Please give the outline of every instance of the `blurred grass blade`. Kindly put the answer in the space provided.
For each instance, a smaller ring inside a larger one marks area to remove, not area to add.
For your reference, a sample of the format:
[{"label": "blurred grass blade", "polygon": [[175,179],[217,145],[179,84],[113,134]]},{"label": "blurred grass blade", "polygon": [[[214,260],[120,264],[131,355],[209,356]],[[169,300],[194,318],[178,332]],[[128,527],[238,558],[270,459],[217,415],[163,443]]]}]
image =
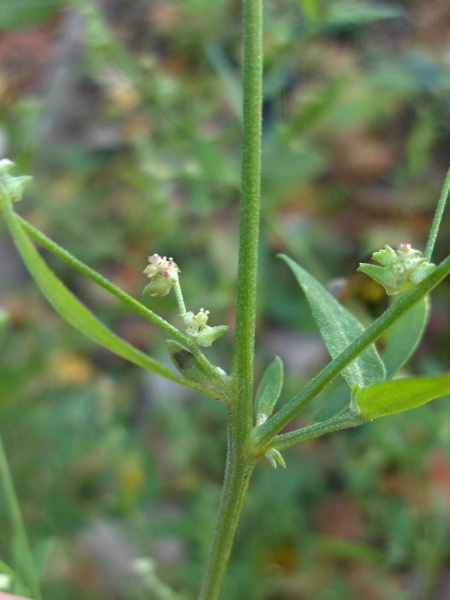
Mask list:
[{"label": "blurred grass blade", "polygon": [[[306,297],[325,344],[332,358],[336,358],[346,349],[348,345],[361,335],[365,330],[361,323],[337,301],[318,281],[291,259],[283,254],[279,256],[286,262],[293,272]],[[363,387],[383,380],[385,376],[385,368],[373,344],[341,373],[350,388],[356,384]]]},{"label": "blurred grass blade", "polygon": [[365,420],[369,420],[390,414],[400,412],[418,407],[430,401],[450,393],[450,373],[438,376],[406,378],[372,385],[362,389],[355,394],[355,401],[360,411],[361,415]]},{"label": "blurred grass blade", "polygon": [[101,345],[120,356],[141,367],[183,385],[188,385],[186,381],[161,364],[137,349],[115,334],[96,318],[65,286],[47,266],[22,228],[14,212],[10,208],[4,210],[4,217],[17,248],[25,264],[45,297],[59,314],[74,327]]},{"label": "blurred grass blade", "polygon": [[234,113],[242,123],[243,117],[242,105],[243,101],[242,84],[239,78],[235,72],[222,46],[217,43],[208,42],[205,46],[205,50],[207,57],[221,79],[224,87],[227,99]]},{"label": "blurred grass blade", "polygon": [[402,317],[391,326],[387,332],[385,338],[385,349],[382,355],[382,359],[386,369],[386,379],[389,379],[398,372],[413,354],[421,340],[428,320],[429,310],[429,303],[428,298],[424,298],[415,305]]},{"label": "blurred grass blade", "polygon": [[258,425],[267,420],[271,416],[274,407],[280,395],[283,383],[283,364],[280,358],[276,356],[266,369],[260,382],[255,397],[255,411]]},{"label": "blurred grass blade", "polygon": [[351,1],[333,3],[328,13],[327,27],[335,29],[346,29],[364,26],[378,21],[394,19],[404,17],[405,13],[400,8],[387,3],[371,2],[355,2]]},{"label": "blurred grass blade", "polygon": [[27,587],[29,591],[36,600],[42,600],[36,568],[32,554],[21,510],[15,489],[13,480],[5,450],[0,436],[0,484],[5,511],[9,518],[14,537],[15,547],[17,550],[15,553],[15,569],[18,573],[19,577]]}]

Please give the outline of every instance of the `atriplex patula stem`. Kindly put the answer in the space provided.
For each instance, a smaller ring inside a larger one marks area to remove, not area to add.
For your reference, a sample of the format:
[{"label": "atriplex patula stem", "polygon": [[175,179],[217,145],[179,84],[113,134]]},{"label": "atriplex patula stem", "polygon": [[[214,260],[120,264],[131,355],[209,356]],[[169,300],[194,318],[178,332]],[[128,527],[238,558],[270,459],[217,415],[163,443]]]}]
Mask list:
[{"label": "atriplex patula stem", "polygon": [[257,269],[260,213],[261,134],[262,128],[262,21],[262,0],[243,0],[244,56],[243,81],[243,147],[238,279],[237,289],[236,324],[232,369],[234,395],[229,406],[228,445],[226,470],[215,534],[199,597],[200,600],[214,600],[219,597],[223,579],[248,483],[255,461],[248,451],[252,428],[252,412]]},{"label": "atriplex patula stem", "polygon": [[246,390],[246,403],[252,395],[253,385],[254,342],[256,311],[256,288],[260,214],[261,142],[262,120],[262,0],[243,0],[244,53],[243,84],[243,131],[242,176],[239,253],[236,311],[236,329],[233,358],[232,373],[240,383],[241,388]]}]

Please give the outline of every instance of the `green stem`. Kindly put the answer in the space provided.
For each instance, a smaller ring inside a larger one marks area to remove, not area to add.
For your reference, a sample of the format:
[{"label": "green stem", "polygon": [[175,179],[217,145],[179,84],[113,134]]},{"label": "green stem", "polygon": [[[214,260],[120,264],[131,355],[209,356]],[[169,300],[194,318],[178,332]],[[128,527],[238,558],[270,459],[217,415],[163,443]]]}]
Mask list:
[{"label": "green stem", "polygon": [[429,238],[425,249],[424,256],[428,261],[430,261],[438,233],[439,228],[447,201],[450,189],[450,168],[447,173],[443,188],[438,203],[432,224],[430,231]]},{"label": "green stem", "polygon": [[29,589],[31,595],[37,600],[42,599],[34,562],[22,515],[16,493],[6,454],[0,436],[0,479],[4,492],[4,499],[6,506],[17,541],[18,555],[19,562],[17,566],[21,577]]},{"label": "green stem", "polygon": [[[197,346],[191,339],[155,313],[116,286],[103,276],[85,264],[32,225],[17,213],[14,213],[15,218],[19,221],[24,230],[34,239],[44,247],[81,273],[89,278],[115,296],[136,312],[164,331],[173,338],[189,348],[203,368],[206,372],[210,373],[211,377],[215,377],[215,372],[214,368]],[[178,382],[188,387],[192,387],[191,383],[180,379]]]},{"label": "green stem", "polygon": [[243,89],[243,137],[242,178],[238,277],[236,305],[236,331],[233,357],[232,374],[238,379],[243,401],[250,411],[253,391],[254,346],[256,311],[256,292],[260,213],[261,134],[262,124],[262,0],[243,0],[244,50]]},{"label": "green stem", "polygon": [[377,340],[383,332],[402,316],[415,304],[441,282],[450,272],[450,255],[424,280],[409,291],[405,293],[378,319],[362,334],[343,351],[337,358],[332,361],[298,394],[294,397],[279,411],[271,418],[255,430],[254,437],[255,451],[260,455],[264,454],[273,444],[273,438],[323,389],[369,346]]},{"label": "green stem", "polygon": [[236,330],[232,365],[233,397],[229,403],[228,446],[226,469],[215,535],[200,593],[199,600],[213,600],[218,599],[249,479],[256,459],[249,451],[252,427],[253,380],[256,310],[256,291],[260,214],[261,135],[262,127],[262,0],[243,0],[244,54],[243,83],[243,146],[242,169],[242,192],[240,220],[239,258],[236,309]]},{"label": "green stem", "polygon": [[200,593],[198,600],[216,600],[219,596],[236,531],[250,477],[254,467],[255,461],[244,454],[248,434],[230,413],[228,429],[228,448],[225,475],[213,542],[205,572]]},{"label": "green stem", "polygon": [[155,325],[163,330],[176,340],[186,345],[190,344],[191,340],[177,329],[162,318],[116,286],[103,276],[88,266],[36,228],[23,218],[19,214],[15,213],[16,217],[20,222],[23,228],[31,237],[48,250],[70,265],[70,266],[89,278],[115,296],[139,314],[150,321]]},{"label": "green stem", "polygon": [[346,413],[346,414],[333,417],[323,422],[314,424],[307,427],[284,434],[276,436],[272,441],[271,446],[279,451],[285,450],[294,446],[300,445],[329,433],[361,425],[366,421],[358,414]]},{"label": "green stem", "polygon": [[173,287],[176,298],[176,299],[180,313],[180,317],[186,315],[186,308],[184,300],[182,293],[181,286],[179,282],[179,281],[178,277]]}]

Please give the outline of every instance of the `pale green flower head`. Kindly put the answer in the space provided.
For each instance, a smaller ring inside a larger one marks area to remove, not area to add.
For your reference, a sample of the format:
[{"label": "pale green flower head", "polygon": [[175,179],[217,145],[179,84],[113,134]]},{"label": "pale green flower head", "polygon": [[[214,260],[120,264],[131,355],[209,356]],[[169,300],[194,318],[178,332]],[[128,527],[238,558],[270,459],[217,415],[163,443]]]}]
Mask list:
[{"label": "pale green flower head", "polygon": [[142,293],[144,295],[156,296],[161,297],[167,295],[172,288],[178,281],[179,268],[172,258],[161,257],[157,253],[149,257],[149,263],[144,272],[152,281],[145,287]]},{"label": "pale green flower head", "polygon": [[383,266],[361,263],[358,270],[365,273],[384,287],[388,295],[392,295],[406,291],[426,278],[437,266],[424,258],[421,252],[412,248],[410,244],[400,244],[396,251],[387,245],[381,250],[374,253],[372,259]]},{"label": "pale green flower head", "polygon": [[214,341],[228,330],[228,326],[223,325],[221,326],[211,327],[207,325],[209,311],[201,308],[197,315],[190,311],[181,316],[184,322],[185,332],[197,345],[206,347],[211,346]]}]

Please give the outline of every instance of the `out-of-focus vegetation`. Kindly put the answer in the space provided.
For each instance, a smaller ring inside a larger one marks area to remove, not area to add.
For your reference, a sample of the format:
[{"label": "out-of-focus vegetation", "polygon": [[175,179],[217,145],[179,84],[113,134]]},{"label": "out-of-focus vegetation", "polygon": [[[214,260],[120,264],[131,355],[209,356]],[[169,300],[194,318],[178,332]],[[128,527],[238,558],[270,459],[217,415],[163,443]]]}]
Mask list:
[{"label": "out-of-focus vegetation", "polygon": [[[194,310],[209,308],[211,324],[232,323],[236,266],[241,134],[240,81],[241,39],[239,2],[198,0],[0,1],[0,151],[18,164],[17,172],[34,174],[35,182],[18,209],[37,227],[137,298],[147,282],[141,272],[152,252],[173,256],[180,266],[186,303]],[[266,2],[262,240],[257,359],[260,370],[278,353],[287,367],[286,398],[325,363],[326,357],[308,309],[291,274],[274,255],[283,249],[333,288],[367,323],[386,302],[383,290],[355,270],[359,262],[384,245],[408,242],[422,250],[450,158],[450,11],[446,2],[394,1],[385,4],[342,0],[288,0]],[[8,317],[0,322],[0,426],[32,543],[41,566],[45,600],[83,600],[160,598],[150,576],[135,571],[137,557],[150,557],[160,578],[187,599],[194,598],[211,540],[226,452],[224,407],[145,373],[94,346],[53,314],[26,275],[0,222],[0,307]],[[447,599],[450,576],[450,419],[447,398],[426,407],[331,436],[285,454],[288,469],[273,471],[268,463],[258,466],[249,492],[223,595],[225,600]],[[168,363],[161,334],[52,256],[45,257],[76,294],[126,339]],[[439,373],[449,369],[450,288],[444,283],[434,295],[428,335],[407,369],[413,374]],[[301,415],[302,423],[322,419],[341,402],[338,386]],[[7,564],[13,562],[14,540],[0,500],[0,558]],[[176,324],[176,305],[170,297],[144,301]],[[229,365],[231,334],[214,346],[215,362]],[[449,252],[450,228],[444,218],[434,262]]]}]

